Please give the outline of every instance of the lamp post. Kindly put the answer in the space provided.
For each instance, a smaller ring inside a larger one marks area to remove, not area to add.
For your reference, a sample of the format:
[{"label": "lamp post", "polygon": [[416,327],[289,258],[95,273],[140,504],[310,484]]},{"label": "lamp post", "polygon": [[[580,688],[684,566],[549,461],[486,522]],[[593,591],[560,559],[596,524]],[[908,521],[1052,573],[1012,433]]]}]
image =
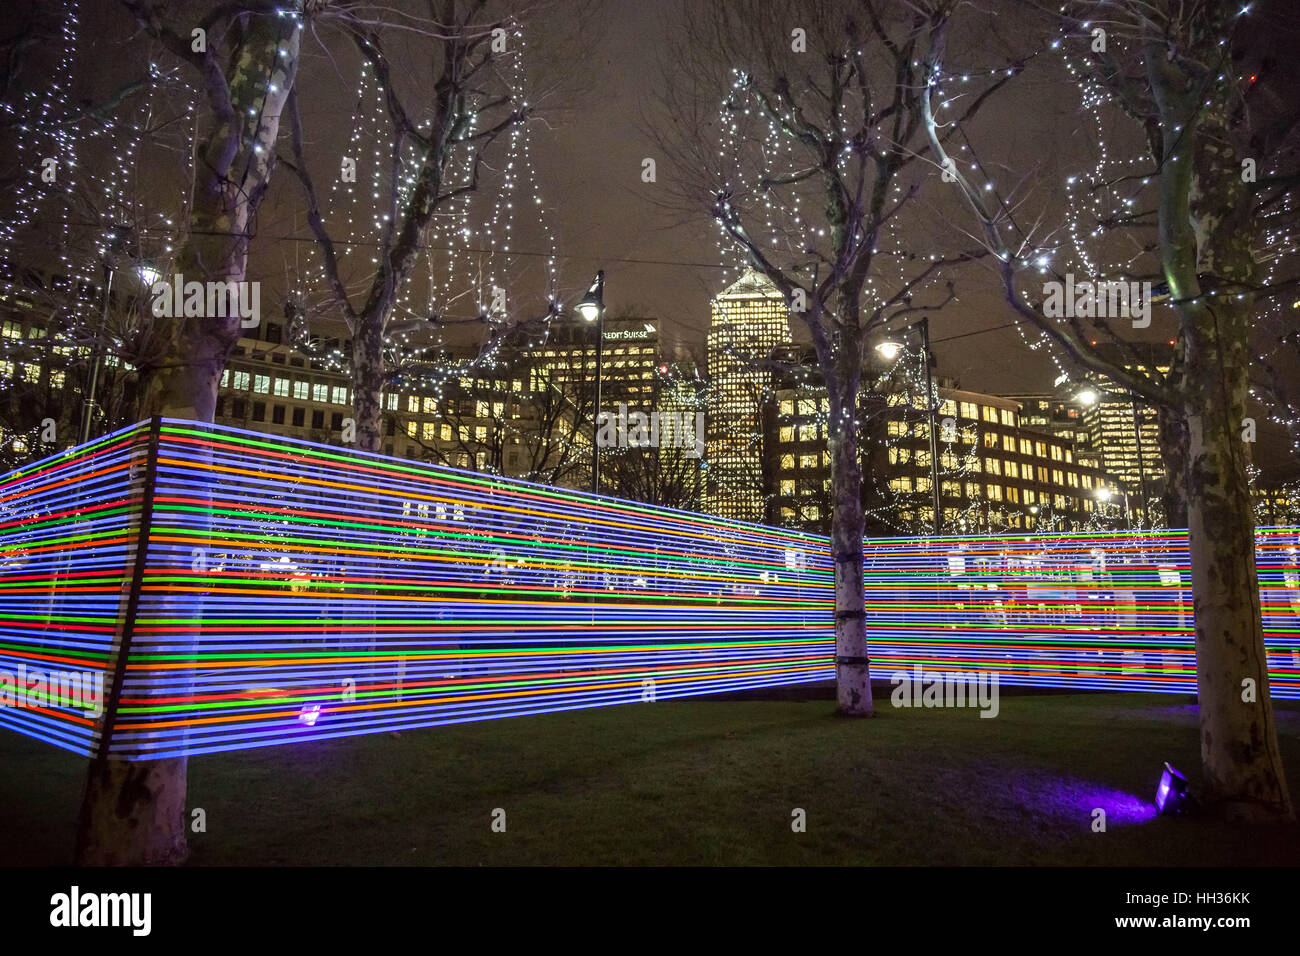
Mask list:
[{"label": "lamp post", "polygon": [[97,333],[93,347],[93,357],[84,397],[79,439],[78,444],[86,444],[90,439],[92,430],[95,407],[95,396],[101,364],[101,350],[104,331],[107,326],[107,320],[115,271],[106,260],[104,264],[105,280],[104,300]]},{"label": "lamp post", "polygon": [[[931,366],[933,358],[931,350],[928,317],[923,317],[915,323],[901,330],[900,336],[916,329],[920,336],[924,361],[929,421],[929,437],[933,510],[933,531],[936,536],[941,534],[942,511],[938,461],[937,416],[939,407],[934,398]],[[876,350],[888,361],[892,361],[904,347],[899,342],[887,339],[876,346]]]},{"label": "lamp post", "polygon": [[[1123,490],[1122,493],[1124,497],[1126,524],[1127,529],[1132,531],[1132,518],[1129,500],[1129,496],[1127,490]],[[1096,497],[1103,505],[1107,505],[1113,494],[1111,490],[1104,486],[1097,488]]]},{"label": "lamp post", "polygon": [[594,280],[583,299],[576,305],[576,312],[585,322],[596,322],[596,341],[595,401],[593,408],[592,485],[592,494],[598,494],[600,489],[599,478],[599,447],[598,440],[601,394],[603,342],[603,320],[605,312],[603,297],[604,273],[603,269],[597,272]]}]

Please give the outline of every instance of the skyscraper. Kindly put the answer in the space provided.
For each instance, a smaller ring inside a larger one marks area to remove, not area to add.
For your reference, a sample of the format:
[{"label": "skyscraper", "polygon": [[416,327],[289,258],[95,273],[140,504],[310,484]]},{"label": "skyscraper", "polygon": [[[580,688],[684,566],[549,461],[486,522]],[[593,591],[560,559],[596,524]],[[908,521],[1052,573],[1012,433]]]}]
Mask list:
[{"label": "skyscraper", "polygon": [[705,501],[707,510],[719,515],[753,521],[763,521],[775,490],[774,448],[771,434],[775,426],[774,372],[761,364],[775,349],[791,342],[788,304],[768,279],[751,270],[713,299],[706,343],[706,359],[710,390],[706,421],[706,443],[708,467]]}]

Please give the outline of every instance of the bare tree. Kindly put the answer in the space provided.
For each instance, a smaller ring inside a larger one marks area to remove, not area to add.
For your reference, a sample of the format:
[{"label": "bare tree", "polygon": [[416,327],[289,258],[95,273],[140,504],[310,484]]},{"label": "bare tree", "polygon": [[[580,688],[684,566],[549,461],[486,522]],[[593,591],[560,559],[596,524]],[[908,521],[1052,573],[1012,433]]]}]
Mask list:
[{"label": "bare tree", "polygon": [[[439,0],[427,14],[395,16],[393,10],[365,5],[340,13],[333,22],[372,71],[382,92],[386,111],[383,150],[389,165],[376,206],[384,224],[375,243],[364,248],[367,269],[359,296],[350,289],[344,267],[350,250],[347,243],[327,227],[325,207],[315,177],[296,95],[289,99],[293,133],[293,166],[303,191],[308,223],[317,241],[330,294],[351,335],[357,446],[373,452],[381,446],[381,396],[389,376],[392,320],[423,251],[423,240],[436,215],[456,215],[479,188],[494,142],[532,117],[536,106],[506,66],[522,56],[521,21],[542,4],[500,6],[484,0]],[[470,321],[488,328],[487,343],[498,341],[511,325],[541,322],[559,310],[553,291],[539,315],[517,322],[505,313],[523,314],[513,300],[503,308],[490,289],[478,288],[478,316]],[[406,40],[415,35],[419,44],[414,62],[394,61],[387,49],[394,34]],[[424,317],[428,329],[454,324],[446,302],[438,313]],[[338,157],[329,157],[330,176],[338,175]]]},{"label": "bare tree", "polygon": [[[1025,278],[1043,250],[1032,230],[1022,230],[1010,208],[972,182],[970,168],[949,155],[941,130],[962,129],[962,119],[936,122],[931,94],[941,86],[945,63],[942,33],[924,59],[922,109],[934,157],[965,199],[988,250],[995,254],[1006,302],[1017,315],[1038,328],[1080,366],[1103,375],[1164,411],[1162,424],[1180,468],[1190,537],[1205,800],[1223,815],[1252,820],[1293,818],[1270,701],[1255,557],[1246,421],[1250,374],[1249,326],[1259,289],[1260,191],[1242,173],[1249,148],[1240,135],[1241,90],[1232,57],[1245,35],[1237,32],[1242,4],[1115,1],[1052,5],[1047,15],[1086,56],[1093,89],[1102,90],[1145,143],[1149,165],[1124,178],[1133,212],[1120,217],[1124,225],[1153,224],[1159,240],[1153,246],[1177,323],[1177,359],[1170,374],[1142,374],[1126,363],[1107,360],[1096,341],[1124,347],[1127,339],[1106,316],[1048,315],[1042,300],[1024,290]],[[1142,276],[1140,258],[1126,274],[1105,276],[1112,283]]]},{"label": "bare tree", "polygon": [[[207,4],[193,18],[180,15],[154,0],[120,0],[141,29],[192,70],[199,92],[201,125],[197,143],[189,220],[176,260],[176,272],[196,282],[244,283],[254,220],[274,170],[280,117],[296,76],[304,0],[243,0]],[[132,761],[100,759],[91,763],[77,828],[77,860],[88,865],[180,863],[188,854],[185,832],[186,757]],[[155,325],[157,359],[138,370],[142,414],[212,421],[220,376],[239,337],[240,316],[171,319]]]},{"label": "bare tree", "polygon": [[[872,705],[864,620],[862,470],[856,416],[870,336],[898,317],[942,307],[953,293],[925,293],[945,269],[983,252],[974,250],[924,256],[900,252],[895,231],[909,214],[930,167],[918,159],[926,153],[920,61],[959,5],[951,0],[930,0],[902,5],[874,2],[744,0],[687,9],[663,107],[674,122],[659,132],[659,144],[681,171],[678,202],[714,218],[729,245],[777,288],[809,336],[827,390],[834,512],[831,533],[834,564],[838,710],[845,715],[870,716]],[[1008,78],[999,75],[966,109],[971,114]]]}]

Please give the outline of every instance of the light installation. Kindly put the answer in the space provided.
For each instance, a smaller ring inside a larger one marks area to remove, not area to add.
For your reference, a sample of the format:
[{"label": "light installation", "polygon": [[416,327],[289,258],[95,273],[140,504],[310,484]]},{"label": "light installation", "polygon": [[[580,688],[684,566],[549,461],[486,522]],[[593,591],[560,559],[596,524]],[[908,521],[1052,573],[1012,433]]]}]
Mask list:
[{"label": "light installation", "polygon": [[[0,478],[0,672],[63,670],[94,674],[121,691],[98,715],[32,694],[0,709],[0,725],[76,752],[134,759],[193,754],[833,678],[833,574],[827,538],[228,428],[165,419],[136,425]],[[1050,535],[866,541],[867,624],[874,677],[884,681],[897,670],[996,671],[1004,684],[1195,693],[1195,669],[1185,533]],[[1296,529],[1260,530],[1260,575],[1273,696],[1300,699],[1299,585]]]}]

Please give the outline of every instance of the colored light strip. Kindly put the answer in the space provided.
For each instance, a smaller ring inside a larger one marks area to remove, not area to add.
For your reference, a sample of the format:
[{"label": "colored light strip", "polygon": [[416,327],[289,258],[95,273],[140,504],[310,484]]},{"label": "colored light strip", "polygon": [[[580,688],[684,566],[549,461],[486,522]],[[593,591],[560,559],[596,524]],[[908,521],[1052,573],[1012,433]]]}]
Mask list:
[{"label": "colored light strip", "polygon": [[[91,672],[110,682],[124,635],[131,639],[109,753],[129,759],[193,754],[829,679],[833,672],[833,574],[827,538],[211,425],[163,420],[154,452],[156,479],[148,489],[149,424],[135,426],[0,478],[0,670]],[[874,677],[887,678],[896,671],[996,672],[1007,685],[1196,692],[1185,532],[1143,535],[1050,535],[866,541],[867,624]],[[1299,698],[1297,529],[1263,529],[1259,536],[1260,577],[1274,696]],[[22,707],[0,707],[0,725],[85,755],[99,747],[104,720],[33,694]],[[152,503],[133,629],[125,620],[146,496]]]}]

